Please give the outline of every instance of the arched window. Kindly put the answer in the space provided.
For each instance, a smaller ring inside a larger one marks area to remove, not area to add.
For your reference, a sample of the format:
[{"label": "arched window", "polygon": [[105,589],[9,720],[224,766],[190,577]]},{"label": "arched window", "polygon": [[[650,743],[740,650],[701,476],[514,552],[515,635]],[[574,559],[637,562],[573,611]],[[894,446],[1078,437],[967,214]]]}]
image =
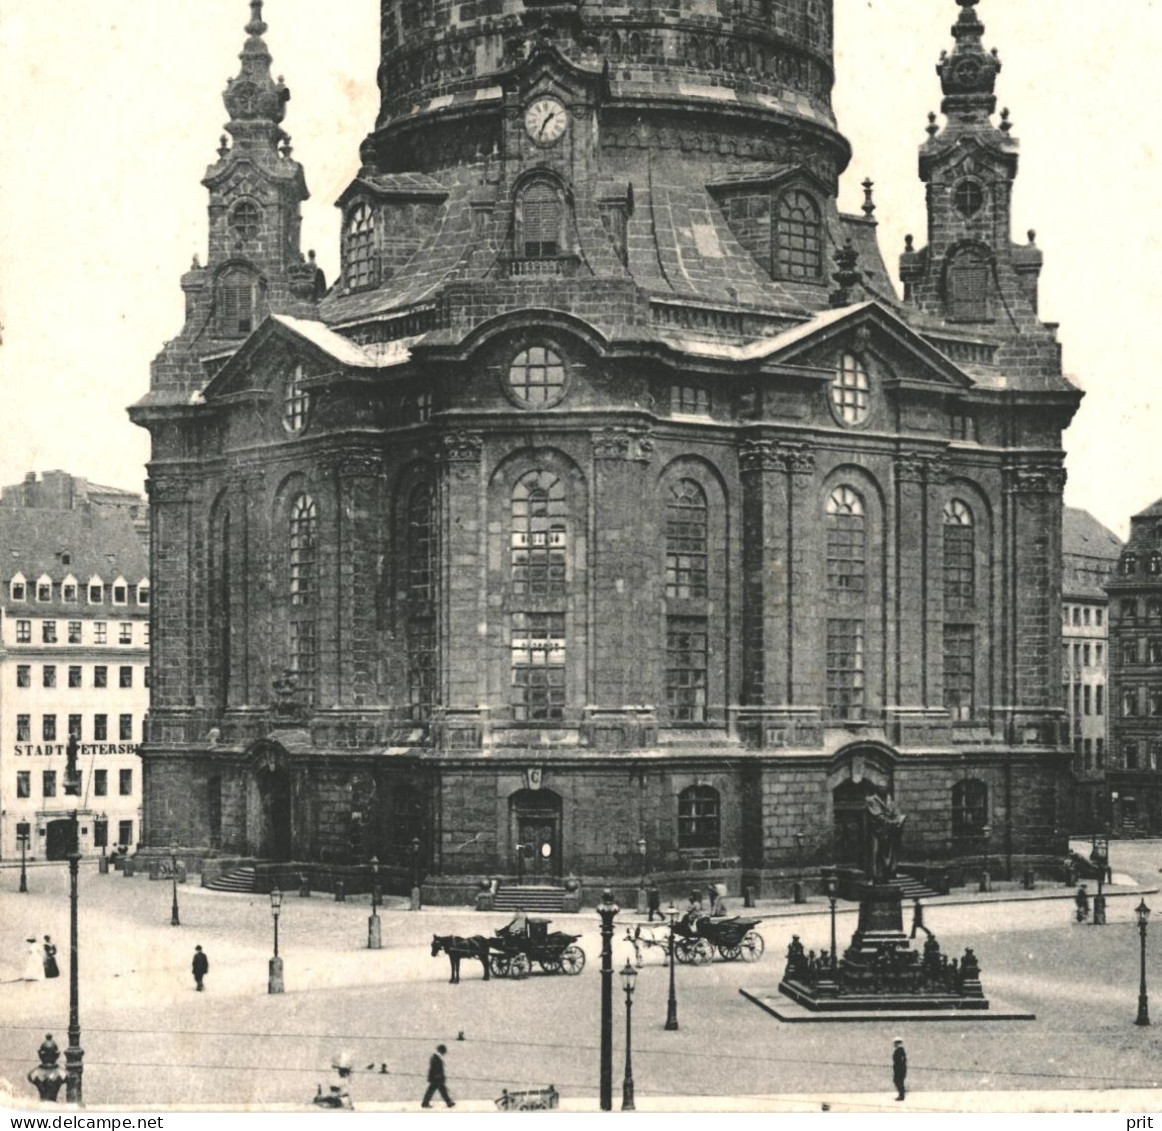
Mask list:
[{"label": "arched window", "polygon": [[310,394],[304,384],[304,370],[302,364],[297,364],[285,382],[283,403],[284,413],[283,421],[285,429],[292,434],[297,434],[305,428],[310,407]]},{"label": "arched window", "polygon": [[367,202],[360,202],[351,209],[347,220],[345,246],[346,279],[348,288],[353,290],[369,286],[376,282],[375,261],[375,216]]},{"label": "arched window", "polygon": [[666,515],[666,597],[681,599],[705,599],[708,595],[707,547],[708,543],[708,508],[706,494],[698,483],[690,479],[682,479],[670,487]]},{"label": "arched window", "polygon": [[543,180],[535,180],[525,189],[520,198],[518,209],[519,236],[517,241],[518,254],[526,258],[545,258],[558,256],[564,248],[564,207],[559,190],[552,184]]},{"label": "arched window", "polygon": [[966,503],[958,499],[952,499],[945,505],[943,517],[944,597],[945,608],[952,610],[966,610],[972,608],[975,598],[974,559],[974,528],[972,512]]},{"label": "arched window", "polygon": [[1132,575],[1136,574],[1138,561],[1136,553],[1128,553],[1123,555],[1121,572],[1125,575]]},{"label": "arched window", "polygon": [[831,492],[826,504],[827,550],[827,568],[828,588],[833,594],[864,593],[866,581],[866,532],[864,502],[860,495],[848,486],[840,486]]},{"label": "arched window", "polygon": [[517,483],[512,496],[511,555],[513,596],[540,598],[564,597],[566,592],[567,521],[568,514],[564,485],[558,476],[546,470],[537,470],[525,474]]},{"label": "arched window", "polygon": [[298,495],[291,505],[289,528],[290,554],[290,591],[292,605],[304,607],[315,604],[317,600],[317,557],[318,511],[314,501],[309,495]]},{"label": "arched window", "polygon": [[952,791],[952,834],[954,838],[978,838],[984,836],[984,830],[988,822],[988,788],[985,782],[975,779],[965,779],[954,784]]},{"label": "arched window", "polygon": [[243,244],[257,238],[262,227],[262,213],[258,205],[251,201],[242,201],[234,209],[230,217],[230,228],[237,244]]},{"label": "arched window", "polygon": [[981,252],[971,249],[960,252],[949,266],[947,280],[949,311],[952,318],[964,321],[986,321],[989,317],[989,263]]},{"label": "arched window", "polygon": [[678,799],[678,845],[680,849],[706,849],[719,847],[721,838],[720,823],[720,796],[717,790],[707,785],[694,785],[682,790]]},{"label": "arched window", "polygon": [[817,281],[822,272],[822,245],[820,215],[814,200],[804,191],[792,190],[783,194],[779,201],[776,213],[776,272],[781,278]]},{"label": "arched window", "polygon": [[837,419],[845,425],[859,425],[866,421],[869,411],[869,384],[866,370],[859,358],[846,352],[841,357],[831,384],[831,394],[833,410]]},{"label": "arched window", "polygon": [[257,295],[257,281],[253,273],[242,267],[232,267],[224,271],[218,279],[217,290],[217,313],[219,334],[223,337],[232,338],[247,336],[254,329],[255,311]]},{"label": "arched window", "polygon": [[435,562],[434,491],[431,483],[421,483],[412,490],[408,505],[408,596],[414,602],[426,604],[434,600]]}]

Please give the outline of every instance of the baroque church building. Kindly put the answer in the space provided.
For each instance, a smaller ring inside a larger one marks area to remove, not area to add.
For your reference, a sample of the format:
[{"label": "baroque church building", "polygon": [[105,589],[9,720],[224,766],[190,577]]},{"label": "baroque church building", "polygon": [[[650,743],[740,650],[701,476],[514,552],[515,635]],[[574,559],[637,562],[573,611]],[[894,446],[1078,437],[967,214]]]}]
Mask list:
[{"label": "baroque church building", "polygon": [[459,898],[483,876],[606,879],[712,877],[774,893],[790,875],[859,860],[868,795],[891,797],[905,814],[904,860],[953,867],[990,853],[1010,870],[1063,851],[1070,758],[1061,699],[1062,436],[1082,396],[1063,374],[1055,327],[1038,320],[1039,248],[1010,238],[1018,143],[993,94],[1001,61],[984,46],[975,0],[963,0],[937,69],[945,98],[919,151],[929,231],[900,255],[901,300],[879,251],[870,181],[860,215],[838,210],[838,181],[852,154],[833,117],[833,0],[478,0],[382,0],[381,108],[340,208],[342,275],[329,287],[298,238],[306,181],[282,127],[289,91],[272,77],[260,0],[252,0],[240,72],[224,93],[229,131],[208,171],[209,258],[184,275],[185,325],[154,362],[150,391],[130,412],[152,435],[153,688],[144,766],[145,847],[179,845],[189,855],[421,868],[431,898]]}]

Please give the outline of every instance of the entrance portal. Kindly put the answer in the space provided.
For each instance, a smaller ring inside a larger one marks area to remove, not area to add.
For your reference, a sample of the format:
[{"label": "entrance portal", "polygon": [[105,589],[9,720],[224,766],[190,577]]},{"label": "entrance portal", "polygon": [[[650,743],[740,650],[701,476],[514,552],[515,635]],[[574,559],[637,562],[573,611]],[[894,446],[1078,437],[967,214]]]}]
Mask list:
[{"label": "entrance portal", "polygon": [[561,797],[550,790],[529,790],[525,789],[510,796],[510,830],[514,871],[521,880],[546,882],[557,879],[561,873],[560,829],[561,825]]},{"label": "entrance portal", "polygon": [[51,860],[65,860],[72,846],[72,823],[71,818],[48,821],[47,828],[46,859]]},{"label": "entrance portal", "polygon": [[868,857],[869,846],[867,800],[872,794],[887,799],[887,790],[866,779],[857,782],[852,780],[843,781],[833,791],[833,810],[836,864],[856,866],[867,872],[871,863]]}]

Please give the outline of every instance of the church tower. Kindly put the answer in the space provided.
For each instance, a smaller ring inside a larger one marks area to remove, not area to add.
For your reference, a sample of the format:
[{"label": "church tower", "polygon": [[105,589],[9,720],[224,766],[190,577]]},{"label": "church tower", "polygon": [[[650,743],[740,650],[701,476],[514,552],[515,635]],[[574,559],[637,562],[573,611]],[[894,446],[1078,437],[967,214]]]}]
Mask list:
[{"label": "church tower", "polygon": [[338,205],[341,272],[328,290],[298,254],[298,208],[307,191],[281,130],[286,88],[272,78],[256,1],[240,74],[225,92],[233,141],[209,172],[211,261],[187,275],[188,323],[155,366],[152,392],[131,411],[153,433],[154,689],[145,761],[147,844],[344,870],[354,884],[371,854],[400,888],[420,868],[428,900],[465,901],[487,876],[553,885],[573,874],[589,891],[652,871],[678,891],[694,878],[779,892],[825,865],[860,865],[870,797],[892,798],[909,817],[906,860],[963,872],[989,847],[1008,867],[1061,854],[1057,798],[1068,767],[1059,702],[1061,435],[1080,399],[1035,308],[1040,251],[1010,243],[1009,200],[1017,161],[1006,115],[992,125],[997,59],[983,49],[975,0],[961,0],[955,48],[940,64],[946,118],[921,151],[930,217],[927,247],[905,251],[901,300],[878,250],[871,182],[858,214],[839,211],[837,185],[852,156],[832,114],[832,0],[465,0],[383,0],[379,112]]}]

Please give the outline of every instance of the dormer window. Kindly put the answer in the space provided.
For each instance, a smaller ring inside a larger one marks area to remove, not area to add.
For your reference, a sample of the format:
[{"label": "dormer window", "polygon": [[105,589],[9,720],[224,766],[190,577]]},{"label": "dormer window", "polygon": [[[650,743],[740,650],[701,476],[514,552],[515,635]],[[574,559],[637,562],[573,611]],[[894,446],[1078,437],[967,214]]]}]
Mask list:
[{"label": "dormer window", "polygon": [[251,272],[241,267],[232,267],[223,272],[217,283],[217,310],[218,332],[222,337],[231,338],[244,337],[253,331],[257,293],[257,280]]},{"label": "dormer window", "polygon": [[41,603],[52,602],[53,586],[51,578],[46,575],[43,575],[37,579],[36,590],[36,600]]},{"label": "dormer window", "polygon": [[519,199],[517,209],[517,254],[525,258],[548,258],[558,256],[565,247],[565,212],[563,199],[557,186],[545,180],[536,180],[527,186]]},{"label": "dormer window", "polygon": [[99,576],[94,576],[89,580],[88,587],[88,604],[102,604],[104,601],[104,585],[102,580]]},{"label": "dormer window", "polygon": [[375,267],[375,216],[370,206],[365,202],[359,202],[349,211],[345,233],[345,275],[348,288],[352,290],[364,288],[372,285],[377,281]]},{"label": "dormer window", "polygon": [[780,278],[814,282],[819,280],[823,269],[822,228],[819,210],[811,196],[802,190],[794,189],[786,192],[779,198],[775,216],[776,234],[775,271]]},{"label": "dormer window", "polygon": [[150,591],[150,582],[147,580],[140,582],[137,588],[137,604],[141,606],[148,606],[150,603],[151,592]]},{"label": "dormer window", "polygon": [[14,601],[26,601],[26,580],[22,573],[18,573],[10,580],[10,598]]},{"label": "dormer window", "polygon": [[78,598],[78,582],[74,575],[68,574],[61,584],[61,600],[66,603],[76,603]]},{"label": "dormer window", "polygon": [[1123,558],[1122,563],[1122,574],[1128,576],[1136,574],[1138,561],[1135,553],[1126,553]]},{"label": "dormer window", "polygon": [[113,584],[112,589],[112,603],[115,605],[124,605],[128,603],[128,587],[124,577],[118,577]]}]

